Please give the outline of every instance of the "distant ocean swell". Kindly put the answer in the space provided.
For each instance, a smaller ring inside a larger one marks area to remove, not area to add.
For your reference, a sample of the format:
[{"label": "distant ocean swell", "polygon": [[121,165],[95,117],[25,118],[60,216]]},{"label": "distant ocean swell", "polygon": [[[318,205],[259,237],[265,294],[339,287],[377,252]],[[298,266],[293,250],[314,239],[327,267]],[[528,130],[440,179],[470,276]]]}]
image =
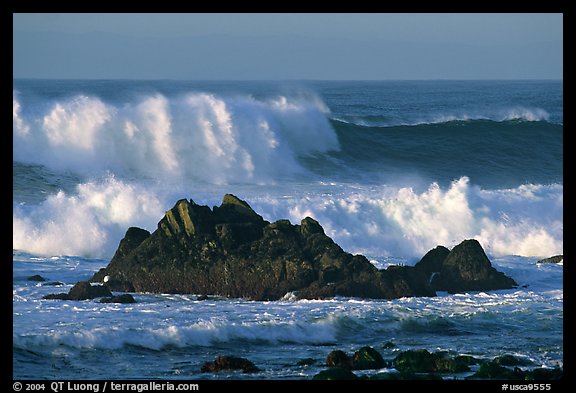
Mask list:
[{"label": "distant ocean swell", "polygon": [[[423,167],[452,167],[460,162],[468,172],[459,175],[472,176],[487,163],[516,170],[520,180],[523,169],[534,167],[542,171],[541,178],[559,182],[558,173],[562,173],[562,125],[548,122],[549,115],[543,109],[514,107],[485,114],[431,114],[428,119],[411,118],[386,120],[385,116],[357,116],[346,119],[332,114],[319,97],[312,95],[259,100],[249,96],[219,96],[207,93],[191,93],[177,97],[167,97],[160,94],[141,97],[140,101],[111,105],[94,96],[80,95],[54,101],[26,110],[14,90],[13,108],[14,160],[23,162],[42,164],[57,170],[68,170],[90,176],[111,171],[116,174],[202,181],[214,184],[227,184],[248,182],[273,183],[282,177],[308,176],[319,167],[327,166],[332,170],[346,172],[359,162],[364,171],[393,171],[395,167],[411,169],[407,162],[416,161]],[[320,158],[311,164],[301,162],[304,157]],[[348,173],[352,177],[363,174]]]}]

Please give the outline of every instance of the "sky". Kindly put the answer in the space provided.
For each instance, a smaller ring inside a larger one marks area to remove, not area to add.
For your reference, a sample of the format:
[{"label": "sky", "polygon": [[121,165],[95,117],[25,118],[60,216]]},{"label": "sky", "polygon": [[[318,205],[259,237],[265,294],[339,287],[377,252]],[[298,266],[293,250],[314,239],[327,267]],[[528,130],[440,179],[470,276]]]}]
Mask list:
[{"label": "sky", "polygon": [[468,13],[462,14],[440,13],[295,13],[219,13],[213,14],[171,13],[65,13],[14,13],[13,18],[13,78],[141,79],[238,80],[280,80],[303,79],[336,80],[445,79],[563,79],[563,15],[559,13]]}]

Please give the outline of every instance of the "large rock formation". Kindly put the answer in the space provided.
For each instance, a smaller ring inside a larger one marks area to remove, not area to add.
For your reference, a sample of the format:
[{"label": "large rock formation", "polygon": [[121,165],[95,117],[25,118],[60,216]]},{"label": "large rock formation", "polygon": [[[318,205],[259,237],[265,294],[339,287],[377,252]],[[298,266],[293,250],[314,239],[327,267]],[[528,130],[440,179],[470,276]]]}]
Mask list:
[{"label": "large rock formation", "polygon": [[435,296],[426,276],[418,272],[412,267],[396,267],[380,271],[363,256],[346,253],[326,235],[318,222],[308,216],[298,225],[292,225],[287,219],[268,223],[244,201],[228,193],[219,207],[210,208],[182,199],[164,216],[153,233],[137,228],[128,229],[109,265],[95,274],[92,280],[100,282],[108,275],[107,285],[112,291],[134,292],[213,294],[230,297],[242,297],[258,300],[272,300],[282,298],[286,293],[296,291],[298,298],[324,298],[338,295],[371,298],[397,298],[407,296]]},{"label": "large rock formation", "polygon": [[[280,220],[273,223],[266,221],[245,202],[227,193],[220,206],[211,208],[183,199],[167,212],[153,233],[137,228],[128,229],[109,265],[95,274],[91,281],[103,282],[106,276],[106,284],[112,291],[131,292],[209,294],[258,300],[277,300],[289,292],[295,292],[298,298],[324,298],[338,296],[391,299],[414,296],[435,296],[435,290],[481,290],[500,289],[489,280],[494,277],[506,277],[492,268],[489,261],[481,258],[482,269],[477,269],[459,245],[451,252],[442,248],[416,266],[392,266],[385,270],[379,270],[363,256],[346,253],[326,234],[318,222],[309,217],[303,219],[299,225],[293,225],[287,220]],[[461,282],[471,282],[467,287]],[[479,274],[479,280],[472,274]]]}]

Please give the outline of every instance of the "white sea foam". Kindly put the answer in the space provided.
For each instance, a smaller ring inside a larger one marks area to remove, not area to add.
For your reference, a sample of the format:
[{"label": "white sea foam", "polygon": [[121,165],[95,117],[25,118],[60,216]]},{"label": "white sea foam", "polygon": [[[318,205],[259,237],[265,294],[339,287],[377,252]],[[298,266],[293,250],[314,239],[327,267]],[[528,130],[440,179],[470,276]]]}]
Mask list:
[{"label": "white sea foam", "polygon": [[78,255],[99,257],[112,255],[128,226],[154,227],[164,212],[162,205],[156,196],[144,187],[120,181],[110,175],[101,182],[88,182],[77,186],[77,193],[70,195],[62,191],[48,197],[42,204],[34,206],[15,206],[13,212],[13,248],[45,255]]},{"label": "white sea foam", "polygon": [[201,180],[216,184],[244,182],[271,182],[279,176],[305,171],[297,161],[298,156],[339,149],[338,139],[326,116],[327,107],[317,98],[300,99],[281,97],[274,100],[260,101],[248,96],[231,96],[223,97],[201,92],[168,98],[160,94],[142,97],[140,101],[117,105],[107,104],[97,97],[81,95],[54,102],[46,112],[28,119],[22,118],[22,107],[15,91],[13,97],[13,117],[14,159],[25,162],[39,163],[55,169],[63,169],[90,176],[99,175],[109,170],[127,175]]},{"label": "white sea foam", "polygon": [[[406,258],[416,261],[429,250],[440,244],[450,248],[468,238],[476,238],[490,256],[513,255],[546,257],[563,253],[563,187],[559,185],[527,185],[512,189],[496,190],[484,190],[471,184],[465,176],[444,189],[435,183],[424,189],[388,186],[369,187],[338,185],[321,187],[322,191],[301,193],[296,189],[289,190],[283,187],[240,187],[238,196],[248,201],[257,212],[270,221],[287,218],[296,225],[308,215],[320,222],[326,233],[347,251],[372,256]],[[165,183],[158,185],[131,183],[109,176],[101,180],[80,184],[74,194],[67,194],[61,191],[37,206],[15,206],[13,216],[13,248],[43,254],[89,255],[103,258],[111,257],[128,226],[138,226],[153,231],[166,210],[170,209],[177,200],[186,197],[208,206],[219,205],[223,194],[213,190],[209,193],[181,186],[167,187]]]},{"label": "white sea foam", "polygon": [[[476,238],[490,255],[548,256],[563,253],[563,197],[561,185],[544,186],[540,185],[522,186],[516,189],[486,191],[470,184],[468,179],[463,177],[444,190],[434,182],[424,192],[408,187],[384,187],[380,190],[370,192],[354,190],[347,194],[331,197],[321,196],[299,199],[288,206],[287,214],[294,223],[306,216],[312,216],[320,222],[330,236],[348,251],[377,256],[389,256],[418,258],[437,245],[452,247],[467,238]],[[268,210],[263,206],[261,210]]]},{"label": "white sea foam", "polygon": [[166,347],[210,346],[220,343],[239,341],[277,343],[321,344],[335,342],[335,325],[323,321],[310,323],[305,322],[287,321],[255,323],[243,322],[233,322],[216,318],[201,320],[185,326],[179,325],[158,326],[150,327],[92,326],[81,329],[56,329],[41,335],[14,335],[14,345],[25,348],[31,346],[56,346],[63,345],[76,348],[107,349],[119,349],[127,345],[132,345],[154,350],[161,350]]}]

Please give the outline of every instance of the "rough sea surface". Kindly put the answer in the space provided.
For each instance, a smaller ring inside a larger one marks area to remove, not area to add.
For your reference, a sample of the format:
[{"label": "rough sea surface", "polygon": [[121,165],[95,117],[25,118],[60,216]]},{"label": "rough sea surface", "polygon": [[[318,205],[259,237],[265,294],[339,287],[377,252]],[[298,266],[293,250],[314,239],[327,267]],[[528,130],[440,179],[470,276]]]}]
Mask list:
[{"label": "rough sea surface", "polygon": [[[563,82],[559,81],[230,82],[154,81],[13,80],[13,378],[24,379],[308,379],[325,368],[326,355],[335,348],[351,353],[365,345],[375,347],[387,360],[406,349],[427,349],[488,359],[507,354],[531,361],[534,367],[563,367],[563,264],[537,264],[538,260],[563,253]],[[288,294],[281,301],[267,302],[217,298],[199,301],[196,295],[134,294],[136,304],[100,304],[96,300],[76,301],[43,300],[42,295],[66,291],[108,263],[128,227],[137,226],[152,231],[167,210],[183,197],[208,206],[219,205],[225,193],[235,194],[270,222],[287,217],[293,224],[310,215],[347,252],[365,254],[379,269],[394,264],[414,265],[426,252],[440,244],[451,248],[465,239],[477,238],[495,267],[520,284],[513,290],[451,294],[439,292],[436,298],[295,300]],[[256,373],[200,373],[201,365],[220,355],[247,357],[262,371]],[[38,273],[51,284],[27,280]],[[297,362],[309,357],[317,361],[302,367]]]}]

